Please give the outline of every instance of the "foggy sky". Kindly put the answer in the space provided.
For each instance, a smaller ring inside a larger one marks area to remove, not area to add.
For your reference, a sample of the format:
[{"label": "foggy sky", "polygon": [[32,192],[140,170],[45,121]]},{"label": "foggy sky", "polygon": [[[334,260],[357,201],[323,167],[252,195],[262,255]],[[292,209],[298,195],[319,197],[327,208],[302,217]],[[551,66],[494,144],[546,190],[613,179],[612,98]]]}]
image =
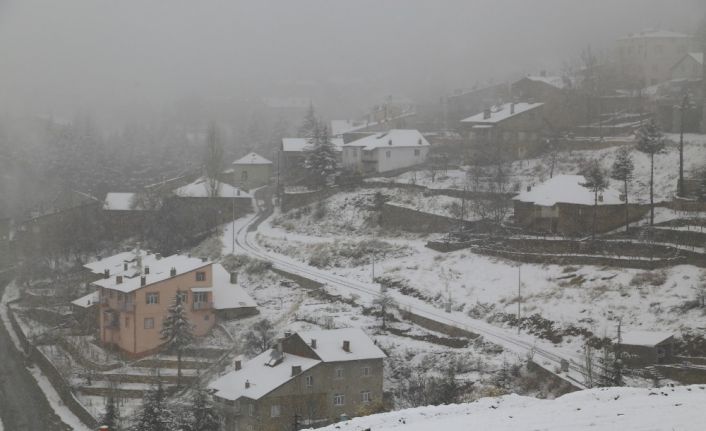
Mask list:
[{"label": "foggy sky", "polygon": [[524,73],[536,73],[541,69],[558,69],[563,61],[576,55],[588,43],[601,51],[616,37],[648,27],[692,31],[706,9],[702,0],[267,0],[0,0],[0,113],[68,113],[78,109],[102,111],[128,106],[136,110],[163,107],[183,97],[226,98],[278,95],[295,83],[314,82],[369,89],[370,93],[383,92],[431,99],[447,92],[493,78],[497,82]]}]

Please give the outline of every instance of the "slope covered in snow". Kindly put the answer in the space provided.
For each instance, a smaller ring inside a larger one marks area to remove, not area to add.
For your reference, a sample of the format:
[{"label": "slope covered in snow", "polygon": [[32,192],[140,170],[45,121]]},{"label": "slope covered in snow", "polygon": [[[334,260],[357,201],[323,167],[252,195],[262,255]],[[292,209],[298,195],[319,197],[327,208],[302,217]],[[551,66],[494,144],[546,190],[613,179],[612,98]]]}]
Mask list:
[{"label": "slope covered in snow", "polygon": [[481,429],[499,431],[561,430],[565,431],[594,430],[649,431],[678,430],[683,431],[703,429],[706,413],[703,406],[706,401],[706,386],[682,387],[654,389],[619,388],[596,389],[568,394],[554,400],[546,400],[512,395],[496,398],[485,398],[473,403],[410,409],[358,418],[321,428],[326,431],[358,431],[368,429],[379,431],[397,430],[412,431],[424,431],[432,429],[442,429],[446,431],[465,431],[471,429]]}]

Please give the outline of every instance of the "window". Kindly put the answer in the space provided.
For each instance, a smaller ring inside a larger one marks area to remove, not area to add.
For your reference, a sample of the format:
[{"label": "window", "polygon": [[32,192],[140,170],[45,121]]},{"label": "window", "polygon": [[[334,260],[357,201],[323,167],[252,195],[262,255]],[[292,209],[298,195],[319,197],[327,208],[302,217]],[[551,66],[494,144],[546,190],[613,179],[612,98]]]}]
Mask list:
[{"label": "window", "polygon": [[342,368],[336,368],[335,371],[335,379],[343,379],[344,377],[344,369]]},{"label": "window", "polygon": [[154,327],[154,318],[145,318],[144,321],[144,329],[153,329]]},{"label": "window", "polygon": [[271,407],[270,416],[273,418],[279,417],[281,413],[281,410],[280,405],[271,405]]},{"label": "window", "polygon": [[362,370],[362,376],[365,377],[366,377],[371,375],[371,372],[370,367],[363,367]]},{"label": "window", "polygon": [[125,322],[124,325],[127,329],[129,327],[130,323],[130,319],[127,315],[125,318]]},{"label": "window", "polygon": [[146,296],[146,303],[149,304],[158,304],[159,302],[159,293],[151,292],[153,293],[147,293]]},{"label": "window", "polygon": [[206,281],[206,273],[202,271],[198,271],[200,272],[196,272],[195,278],[196,276],[196,281]]},{"label": "window", "polygon": [[336,394],[334,395],[334,399],[333,401],[335,406],[343,406],[345,401],[345,397],[344,394]]},{"label": "window", "polygon": [[208,292],[194,292],[193,295],[193,302],[196,303],[204,303],[208,302]]},{"label": "window", "polygon": [[386,158],[391,158],[391,151],[387,150],[386,153]]},{"label": "window", "polygon": [[248,413],[251,417],[255,415],[255,405],[253,404],[249,404],[248,407]]},{"label": "window", "polygon": [[184,304],[188,302],[188,292],[177,292],[176,296],[175,297],[177,302],[181,304]]},{"label": "window", "polygon": [[361,393],[361,399],[363,403],[367,403],[371,402],[371,398],[372,399],[370,391],[364,391],[362,392]]},{"label": "window", "polygon": [[420,152],[421,153],[419,149],[415,149],[414,151],[414,155],[416,156],[420,156]]},{"label": "window", "polygon": [[310,388],[313,387],[313,376],[309,375],[305,377],[305,381],[306,387]]}]

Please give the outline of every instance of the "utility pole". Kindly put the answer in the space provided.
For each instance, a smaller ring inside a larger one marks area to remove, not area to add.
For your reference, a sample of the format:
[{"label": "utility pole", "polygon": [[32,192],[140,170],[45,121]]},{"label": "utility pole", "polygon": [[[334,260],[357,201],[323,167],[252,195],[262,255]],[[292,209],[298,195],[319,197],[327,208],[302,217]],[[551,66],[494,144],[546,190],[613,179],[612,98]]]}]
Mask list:
[{"label": "utility pole", "polygon": [[615,357],[615,383],[618,385],[622,385],[622,361],[621,348],[622,338],[621,331],[622,319],[618,319],[617,336],[617,342],[614,353]]},{"label": "utility pole", "polygon": [[521,304],[521,265],[519,265],[518,268],[518,298],[517,319],[517,331],[518,335],[520,334],[520,330]]},{"label": "utility pole", "polygon": [[683,197],[684,193],[684,134],[685,114],[690,104],[690,100],[688,92],[685,92],[682,102],[680,106],[680,132],[679,155],[679,168],[678,191],[678,195]]},{"label": "utility pole", "polygon": [[236,195],[235,186],[236,182],[235,175],[235,169],[233,169],[233,188],[232,211],[232,250],[231,254],[235,255],[235,235],[236,237],[235,231],[236,209]]},{"label": "utility pole", "polygon": [[372,256],[372,281],[374,284],[375,280],[375,251],[373,250],[371,254]]}]

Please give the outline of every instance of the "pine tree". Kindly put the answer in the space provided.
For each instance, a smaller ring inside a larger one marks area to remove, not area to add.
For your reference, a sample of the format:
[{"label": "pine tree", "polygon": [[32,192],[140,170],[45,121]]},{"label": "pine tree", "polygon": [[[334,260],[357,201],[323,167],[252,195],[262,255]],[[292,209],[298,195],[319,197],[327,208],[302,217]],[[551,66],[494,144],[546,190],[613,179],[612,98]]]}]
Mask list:
[{"label": "pine tree", "polygon": [[337,162],[335,149],[331,141],[327,127],[317,127],[312,140],[313,147],[309,153],[305,161],[305,168],[309,171],[309,175],[313,184],[322,187],[326,185],[329,178],[337,171]]},{"label": "pine tree", "polygon": [[585,182],[580,185],[590,190],[594,195],[594,201],[592,221],[592,239],[595,240],[596,228],[597,210],[599,199],[599,194],[608,187],[608,181],[604,172],[599,163],[595,159],[583,168],[581,172],[585,179]]},{"label": "pine tree", "polygon": [[131,431],[173,431],[172,415],[165,401],[165,392],[160,381],[156,388],[149,390],[144,396],[140,412],[136,422],[131,429]]},{"label": "pine tree", "polygon": [[215,123],[210,123],[207,132],[206,146],[204,158],[205,175],[207,180],[206,184],[207,192],[210,197],[216,197],[219,195],[220,183],[219,178],[222,172],[222,168],[224,155],[224,150],[219,138],[218,130]]},{"label": "pine tree", "polygon": [[634,164],[630,155],[630,149],[627,147],[621,147],[617,154],[611,169],[611,178],[615,180],[623,182],[624,189],[623,192],[625,200],[625,221],[626,233],[629,229],[629,204],[628,193],[629,183],[633,180]]},{"label": "pine tree", "polygon": [[169,349],[176,352],[177,356],[177,386],[181,386],[181,366],[183,350],[192,343],[194,338],[192,330],[193,326],[186,315],[182,299],[182,293],[178,291],[173,302],[169,309],[161,331],[161,339],[165,342],[165,346]]},{"label": "pine tree", "polygon": [[299,136],[305,138],[312,139],[319,128],[319,121],[316,117],[316,114],[314,109],[313,104],[310,103],[309,107],[305,116],[302,124],[299,130]]},{"label": "pine tree", "polygon": [[652,120],[640,128],[637,133],[638,141],[637,146],[638,151],[645,153],[650,157],[650,226],[654,225],[654,161],[655,155],[664,151],[665,147],[665,141],[662,134],[654,120]]},{"label": "pine tree", "polygon": [[108,396],[106,404],[105,412],[100,421],[100,426],[107,426],[109,430],[114,431],[118,431],[119,416],[120,416],[118,408],[116,404],[113,395]]},{"label": "pine tree", "polygon": [[197,388],[192,399],[192,417],[190,427],[190,431],[218,431],[220,422],[215,409],[211,402],[208,393],[202,388]]}]

